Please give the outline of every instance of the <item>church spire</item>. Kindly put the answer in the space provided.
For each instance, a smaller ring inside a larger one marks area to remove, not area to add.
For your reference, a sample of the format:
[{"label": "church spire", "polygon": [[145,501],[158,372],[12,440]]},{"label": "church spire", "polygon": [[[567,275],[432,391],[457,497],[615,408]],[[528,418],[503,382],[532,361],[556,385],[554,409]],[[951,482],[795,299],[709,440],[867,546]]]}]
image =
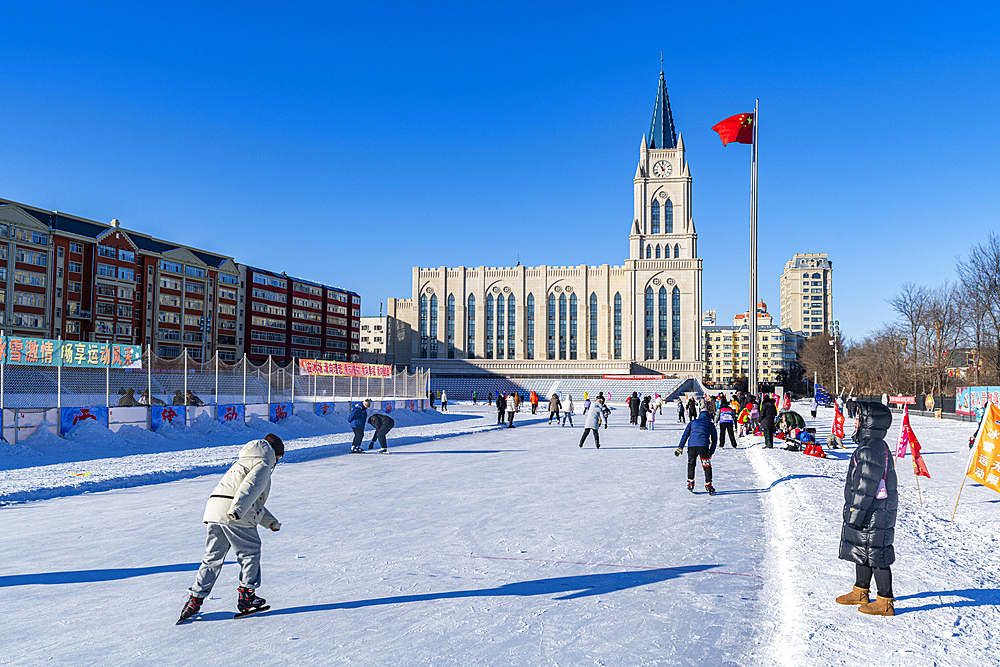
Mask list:
[{"label": "church spire", "polygon": [[652,149],[677,148],[677,134],[675,130],[661,61],[661,69],[658,90],[651,125],[648,142],[648,148]]}]

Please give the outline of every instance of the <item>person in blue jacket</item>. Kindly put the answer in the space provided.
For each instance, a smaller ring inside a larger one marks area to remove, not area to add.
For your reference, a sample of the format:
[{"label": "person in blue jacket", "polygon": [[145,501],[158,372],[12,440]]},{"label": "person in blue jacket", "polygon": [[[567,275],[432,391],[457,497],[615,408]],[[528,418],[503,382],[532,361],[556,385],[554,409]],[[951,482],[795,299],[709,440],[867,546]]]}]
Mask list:
[{"label": "person in blue jacket", "polygon": [[364,401],[354,404],[348,419],[350,425],[354,433],[353,446],[352,444],[351,453],[363,453],[361,445],[364,436],[365,424],[368,417],[367,410],[372,404],[371,399],[365,399]]},{"label": "person in blue jacket", "polygon": [[688,457],[688,490],[694,492],[696,459],[700,459],[705,479],[705,487],[710,495],[714,495],[716,491],[712,484],[712,475],[711,458],[714,454],[718,443],[718,434],[715,426],[708,411],[702,410],[696,419],[692,420],[688,423],[675,452],[675,456],[680,456],[683,451],[685,445],[689,440]]}]

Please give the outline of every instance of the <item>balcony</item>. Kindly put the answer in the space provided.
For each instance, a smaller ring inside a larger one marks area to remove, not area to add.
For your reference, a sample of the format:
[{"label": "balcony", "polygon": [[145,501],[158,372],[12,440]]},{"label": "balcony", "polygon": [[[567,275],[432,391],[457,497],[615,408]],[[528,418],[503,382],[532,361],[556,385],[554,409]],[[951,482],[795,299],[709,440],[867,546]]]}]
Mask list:
[{"label": "balcony", "polygon": [[66,317],[69,319],[92,320],[91,311],[87,310],[80,310],[75,312],[67,312]]}]

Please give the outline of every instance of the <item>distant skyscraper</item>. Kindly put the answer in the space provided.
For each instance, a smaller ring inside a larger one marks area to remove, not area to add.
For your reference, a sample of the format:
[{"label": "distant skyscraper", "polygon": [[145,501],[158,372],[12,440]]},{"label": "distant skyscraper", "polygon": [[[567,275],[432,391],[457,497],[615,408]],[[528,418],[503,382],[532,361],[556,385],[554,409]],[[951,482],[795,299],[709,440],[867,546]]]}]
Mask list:
[{"label": "distant skyscraper", "polygon": [[832,262],[828,260],[826,252],[814,254],[795,254],[791,260],[786,263],[784,271],[780,279],[780,319],[782,328],[801,331],[808,337],[824,333],[832,335],[835,327],[833,316]]}]

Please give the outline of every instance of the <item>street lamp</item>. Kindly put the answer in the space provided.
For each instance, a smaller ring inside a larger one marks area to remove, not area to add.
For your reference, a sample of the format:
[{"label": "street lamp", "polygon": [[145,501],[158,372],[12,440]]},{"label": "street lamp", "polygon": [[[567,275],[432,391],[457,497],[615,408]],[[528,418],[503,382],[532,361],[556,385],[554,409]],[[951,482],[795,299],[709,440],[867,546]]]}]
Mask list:
[{"label": "street lamp", "polygon": [[942,360],[941,339],[941,335],[943,327],[943,323],[939,319],[935,319],[932,324],[937,334],[937,345],[935,349],[935,374],[936,376],[935,383],[940,389],[941,383],[941,377],[942,373],[940,364]]},{"label": "street lamp", "polygon": [[836,339],[832,339],[828,342],[833,347],[835,354],[835,390],[837,395],[839,396],[839,376],[838,353],[838,349],[836,343]]}]

